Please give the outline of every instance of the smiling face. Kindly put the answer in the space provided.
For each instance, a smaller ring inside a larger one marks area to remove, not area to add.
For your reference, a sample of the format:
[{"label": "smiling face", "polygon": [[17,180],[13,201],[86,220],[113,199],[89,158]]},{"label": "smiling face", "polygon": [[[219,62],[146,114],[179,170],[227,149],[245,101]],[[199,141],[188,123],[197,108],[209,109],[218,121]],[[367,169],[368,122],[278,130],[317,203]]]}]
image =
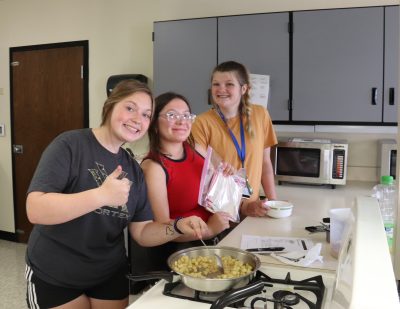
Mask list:
[{"label": "smiling face", "polygon": [[186,114],[190,114],[190,109],[186,102],[179,98],[175,98],[163,107],[165,108],[160,111],[158,121],[158,129],[160,136],[160,142],[177,142],[181,143],[184,141],[186,141],[191,131],[192,121],[188,120],[183,120],[182,118],[169,121],[165,115],[168,113],[172,113],[182,115]]},{"label": "smiling face", "polygon": [[217,105],[226,116],[233,116],[237,114],[240,104],[242,95],[247,91],[247,85],[240,85],[239,81],[236,75],[233,71],[229,72],[221,72],[217,71],[213,73],[211,91],[214,103]]},{"label": "smiling face", "polygon": [[112,111],[108,124],[115,139],[122,143],[135,141],[141,138],[146,133],[150,123],[152,112],[152,99],[146,92],[136,92],[116,103]]}]

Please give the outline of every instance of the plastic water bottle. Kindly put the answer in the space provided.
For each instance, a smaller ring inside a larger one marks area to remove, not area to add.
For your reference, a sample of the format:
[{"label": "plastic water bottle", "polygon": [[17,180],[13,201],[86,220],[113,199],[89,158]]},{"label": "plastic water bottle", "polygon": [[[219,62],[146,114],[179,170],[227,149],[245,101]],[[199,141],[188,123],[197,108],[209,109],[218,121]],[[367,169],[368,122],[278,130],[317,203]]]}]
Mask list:
[{"label": "plastic water bottle", "polygon": [[393,176],[381,176],[380,184],[373,186],[373,195],[378,201],[380,208],[385,230],[390,251],[392,253],[393,246],[394,228],[396,216],[397,202],[397,197],[396,188],[393,182]]}]

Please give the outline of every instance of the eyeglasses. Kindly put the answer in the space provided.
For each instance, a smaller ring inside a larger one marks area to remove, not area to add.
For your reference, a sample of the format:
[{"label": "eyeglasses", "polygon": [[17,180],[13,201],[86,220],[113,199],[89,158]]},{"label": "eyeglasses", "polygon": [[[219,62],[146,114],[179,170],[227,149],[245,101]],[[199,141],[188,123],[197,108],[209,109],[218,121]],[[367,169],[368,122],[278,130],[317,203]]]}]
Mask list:
[{"label": "eyeglasses", "polygon": [[168,112],[164,114],[159,114],[160,117],[162,117],[166,118],[168,122],[175,122],[179,120],[182,121],[188,121],[192,122],[195,120],[196,116],[196,115],[190,113],[180,114],[173,112]]}]

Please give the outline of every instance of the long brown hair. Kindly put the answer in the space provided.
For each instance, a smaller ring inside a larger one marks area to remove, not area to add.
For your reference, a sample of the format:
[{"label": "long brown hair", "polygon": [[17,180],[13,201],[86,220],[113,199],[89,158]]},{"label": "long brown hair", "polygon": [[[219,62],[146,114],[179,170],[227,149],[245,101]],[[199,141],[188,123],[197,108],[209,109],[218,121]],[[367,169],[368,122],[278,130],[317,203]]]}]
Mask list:
[{"label": "long brown hair", "polygon": [[[154,110],[153,117],[149,126],[148,132],[149,142],[149,153],[146,157],[162,164],[161,159],[161,154],[162,154],[160,146],[160,135],[158,131],[158,121],[159,115],[165,106],[175,99],[179,99],[185,102],[188,107],[190,113],[191,111],[191,107],[187,98],[182,95],[172,92],[167,92],[160,95],[155,98],[155,105]],[[188,138],[187,141],[192,148],[194,148],[194,140],[191,133]]]},{"label": "long brown hair", "polygon": [[249,97],[250,83],[250,79],[248,71],[244,65],[240,63],[233,61],[228,61],[219,64],[213,69],[211,80],[216,72],[233,72],[238,80],[240,86],[247,85],[247,89],[245,93],[241,97],[241,101],[239,107],[239,112],[245,120],[245,127],[250,136],[253,136],[254,133],[252,129],[250,121],[250,117],[252,110],[250,104]]},{"label": "long brown hair", "polygon": [[[123,80],[115,86],[103,105],[102,114],[101,127],[105,124],[110,116],[113,109],[116,104],[134,93],[141,92],[148,94],[151,99],[153,106],[153,96],[151,91],[147,85],[139,81],[135,80]],[[154,108],[152,105],[152,109]]]}]

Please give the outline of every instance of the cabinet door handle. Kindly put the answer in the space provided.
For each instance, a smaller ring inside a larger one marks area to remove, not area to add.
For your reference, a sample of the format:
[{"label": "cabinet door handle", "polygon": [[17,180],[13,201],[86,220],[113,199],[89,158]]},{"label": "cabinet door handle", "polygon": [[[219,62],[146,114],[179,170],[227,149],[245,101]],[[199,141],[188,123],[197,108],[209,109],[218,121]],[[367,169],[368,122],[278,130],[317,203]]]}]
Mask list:
[{"label": "cabinet door handle", "polygon": [[377,102],[378,92],[376,87],[373,87],[372,89],[371,104],[373,105],[377,105]]},{"label": "cabinet door handle", "polygon": [[395,105],[395,88],[389,88],[389,105]]}]

